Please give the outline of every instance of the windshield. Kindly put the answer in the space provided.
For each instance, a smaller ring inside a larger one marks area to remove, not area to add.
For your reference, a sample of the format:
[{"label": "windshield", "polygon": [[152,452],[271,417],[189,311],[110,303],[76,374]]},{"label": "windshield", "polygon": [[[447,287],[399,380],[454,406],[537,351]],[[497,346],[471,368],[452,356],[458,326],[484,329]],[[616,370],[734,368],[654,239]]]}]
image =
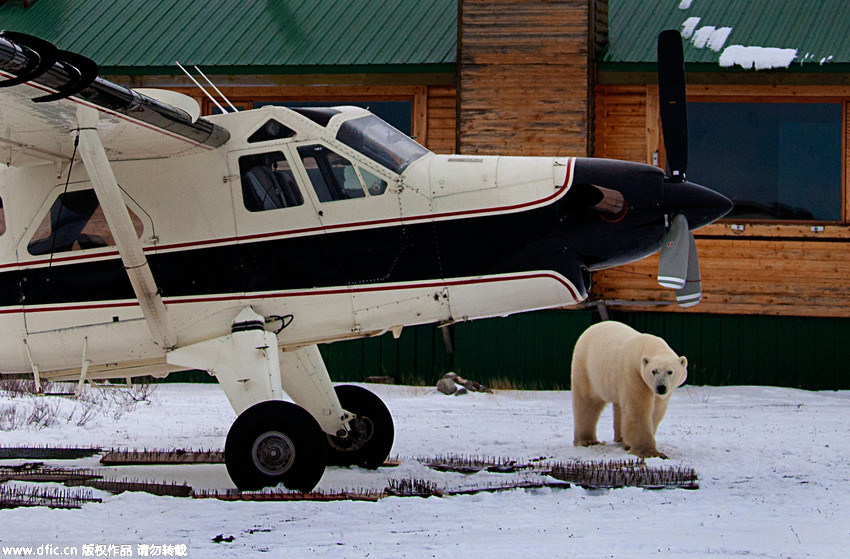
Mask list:
[{"label": "windshield", "polygon": [[348,121],[342,124],[337,135],[337,139],[364,155],[400,175],[408,165],[425,154],[429,153],[427,149],[374,115],[370,115]]}]

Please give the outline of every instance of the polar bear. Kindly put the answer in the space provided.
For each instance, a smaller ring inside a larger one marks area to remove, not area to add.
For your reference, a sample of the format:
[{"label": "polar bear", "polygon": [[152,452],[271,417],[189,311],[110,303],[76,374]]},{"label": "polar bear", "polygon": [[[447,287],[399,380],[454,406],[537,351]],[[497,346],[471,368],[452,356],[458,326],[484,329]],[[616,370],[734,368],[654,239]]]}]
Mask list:
[{"label": "polar bear", "polygon": [[656,449],[655,433],[666,412],[671,394],[687,378],[687,359],[676,355],[662,338],[653,335],[641,333],[624,324],[613,321],[605,321],[589,327],[579,338],[573,354],[571,387],[574,418],[574,446],[602,444],[596,439],[596,427],[601,413],[607,402],[613,403],[615,442],[623,444],[626,450],[639,457],[668,457]]}]

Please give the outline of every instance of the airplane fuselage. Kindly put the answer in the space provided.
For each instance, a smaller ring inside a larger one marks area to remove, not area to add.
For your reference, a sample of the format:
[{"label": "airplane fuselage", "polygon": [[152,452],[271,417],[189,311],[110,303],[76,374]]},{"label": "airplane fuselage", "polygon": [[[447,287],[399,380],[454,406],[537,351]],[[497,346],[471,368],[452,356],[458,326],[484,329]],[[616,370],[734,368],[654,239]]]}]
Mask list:
[{"label": "airplane fuselage", "polygon": [[[590,270],[632,261],[657,251],[664,233],[663,174],[659,169],[639,164],[583,158],[440,156],[423,150],[397,174],[390,159],[370,158],[336,139],[346,119],[370,118],[362,109],[336,110],[327,123],[283,108],[271,107],[208,118],[231,131],[230,141],[218,148],[180,157],[112,162],[114,173],[137,224],[146,256],[181,346],[224,334],[237,311],[249,304],[262,315],[286,317],[278,341],[284,347],[377,334],[415,324],[468,320],[574,304],[586,298]],[[6,231],[0,238],[0,332],[4,338],[27,341],[0,345],[0,370],[29,371],[35,363],[43,372],[69,369],[70,354],[104,367],[103,377],[165,372],[164,349],[152,343],[117,249],[89,231],[64,234],[58,227],[91,188],[84,165],[77,161],[70,173],[51,165],[3,169],[0,192],[4,204]],[[291,178],[289,201],[258,200],[251,165],[271,162],[275,174]],[[256,131],[272,120],[291,131],[290,137],[256,140]],[[605,199],[614,194],[614,207],[599,209],[597,185],[605,185]],[[76,229],[97,227],[84,209]],[[44,227],[52,221],[59,234],[45,235]],[[347,179],[361,190],[342,186]]]}]

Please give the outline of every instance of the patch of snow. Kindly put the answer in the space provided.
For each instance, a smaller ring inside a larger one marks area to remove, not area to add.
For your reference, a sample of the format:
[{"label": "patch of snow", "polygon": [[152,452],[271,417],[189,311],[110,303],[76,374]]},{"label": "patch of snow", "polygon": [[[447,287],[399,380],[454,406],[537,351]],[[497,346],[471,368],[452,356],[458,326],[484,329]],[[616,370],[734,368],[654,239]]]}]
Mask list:
[{"label": "patch of snow", "polygon": [[692,41],[695,47],[701,49],[705,47],[713,33],[716,31],[716,27],[712,26],[703,26],[694,32],[693,36]]},{"label": "patch of snow", "polygon": [[[703,558],[738,556],[818,558],[846,557],[850,539],[846,511],[850,496],[850,413],[850,391],[813,392],[775,387],[706,387],[686,385],[676,390],[656,438],[660,450],[670,455],[670,460],[648,459],[648,465],[694,466],[701,489],[650,491],[634,488],[592,491],[576,486],[569,489],[519,490],[442,498],[388,498],[375,502],[236,502],[156,496],[130,492],[119,495],[95,492],[104,502],[87,504],[78,510],[53,510],[41,507],[0,510],[0,548],[13,542],[31,545],[124,544],[189,545],[189,557],[233,557],[266,559],[270,557],[485,558],[545,557],[632,557],[665,556]],[[320,490],[385,486],[388,478],[411,478],[458,486],[496,482],[502,474],[453,474],[434,472],[409,456],[457,454],[527,459],[541,456],[554,460],[619,460],[631,457],[613,441],[611,405],[603,412],[597,432],[605,444],[574,448],[570,391],[498,391],[493,394],[471,393],[461,397],[446,396],[429,387],[368,385],[387,405],[396,423],[393,454],[403,457],[401,466],[374,471],[330,466],[319,484]],[[43,400],[56,409],[55,423],[0,431],[0,445],[96,445],[127,448],[220,448],[235,414],[217,385],[159,385],[148,401],[122,411],[103,408],[84,425],[69,419],[80,404],[77,400],[53,397]],[[172,466],[167,477],[205,487],[199,477],[209,469],[218,474],[206,487],[228,482],[224,465]],[[0,409],[21,409],[37,400],[0,394]],[[658,530],[658,519],[667,519],[668,527]],[[116,477],[141,475],[130,469]]]},{"label": "patch of snow", "polygon": [[693,1],[694,0],[681,0],[681,1],[678,7],[681,10],[686,10],[690,8]]},{"label": "patch of snow", "polygon": [[703,26],[694,32],[692,40],[692,44],[697,48],[702,49],[707,47],[716,52],[721,50],[732,30],[732,27],[725,27],[717,28],[714,26]]},{"label": "patch of snow", "polygon": [[715,30],[708,39],[707,47],[716,52],[720,52],[733,29],[730,27],[722,27]]},{"label": "patch of snow", "polygon": [[693,34],[696,27],[699,23],[701,19],[700,17],[690,17],[683,22],[682,27],[682,37],[686,39],[690,39]]},{"label": "patch of snow", "polygon": [[723,50],[719,60],[720,67],[728,67],[738,65],[746,69],[754,69],[758,70],[783,67],[787,68],[797,55],[797,49],[770,47],[731,45]]}]

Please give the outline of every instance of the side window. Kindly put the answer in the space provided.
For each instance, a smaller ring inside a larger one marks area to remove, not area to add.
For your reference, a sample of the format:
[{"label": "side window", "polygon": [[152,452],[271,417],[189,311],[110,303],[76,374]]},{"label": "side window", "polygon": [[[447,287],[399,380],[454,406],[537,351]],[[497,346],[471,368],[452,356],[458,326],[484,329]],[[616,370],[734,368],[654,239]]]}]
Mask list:
[{"label": "side window", "polygon": [[292,169],[282,152],[269,152],[239,157],[239,164],[244,205],[247,210],[255,212],[298,206],[304,203],[303,197],[296,183]]},{"label": "side window", "polygon": [[6,230],[5,217],[5,213],[4,211],[2,199],[0,199],[0,235],[4,234]]},{"label": "side window", "polygon": [[248,143],[254,143],[279,139],[285,139],[295,136],[295,132],[289,128],[274,119],[270,119],[261,127],[248,137]]},{"label": "side window", "polygon": [[370,195],[379,195],[384,193],[387,187],[387,182],[369,171],[359,167],[359,171]]},{"label": "side window", "polygon": [[[60,194],[39,226],[28,246],[29,254],[39,255],[104,247],[116,245],[94,191],[90,189]],[[128,208],[133,225],[139,237],[143,231],[142,221]]]},{"label": "side window", "polygon": [[376,195],[383,194],[387,186],[386,181],[366,170],[355,167],[349,160],[325,147],[318,145],[300,147],[298,151],[308,175],[320,201],[324,202],[365,197],[364,181],[370,195]]}]

